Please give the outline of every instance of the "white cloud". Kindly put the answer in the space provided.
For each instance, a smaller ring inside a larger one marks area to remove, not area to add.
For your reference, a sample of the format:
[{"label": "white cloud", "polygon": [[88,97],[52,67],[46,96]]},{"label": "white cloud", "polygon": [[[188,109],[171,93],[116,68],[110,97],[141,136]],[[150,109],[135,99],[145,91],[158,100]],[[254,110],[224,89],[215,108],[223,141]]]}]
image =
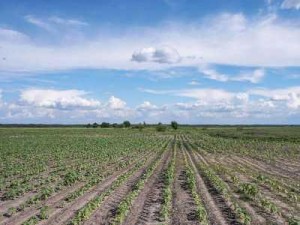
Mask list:
[{"label": "white cloud", "polygon": [[64,123],[82,123],[98,121],[119,122],[128,119],[133,122],[139,122],[144,121],[157,123],[158,122],[170,122],[170,120],[176,120],[183,123],[281,123],[287,120],[290,116],[294,117],[300,114],[300,87],[290,87],[292,88],[274,89],[255,89],[243,92],[228,91],[220,89],[188,89],[151,91],[154,94],[159,94],[184,97],[190,98],[188,101],[159,105],[146,101],[134,107],[127,106],[126,102],[116,97],[112,96],[105,102],[100,103],[100,101],[88,98],[86,92],[77,90],[69,90],[33,89],[21,91],[19,100],[14,102],[4,102],[0,108],[0,122],[41,122]]},{"label": "white cloud", "polygon": [[53,108],[65,109],[76,108],[94,108],[100,106],[100,102],[96,100],[90,99],[85,98],[86,93],[84,91],[76,90],[63,90],[41,89],[29,89],[21,92],[20,98],[22,102],[31,105],[38,107]]},{"label": "white cloud", "polygon": [[255,95],[266,97],[271,101],[275,102],[280,101],[284,102],[285,103],[287,107],[294,109],[300,109],[300,87],[296,86],[297,87],[291,87],[283,89],[254,89],[249,91],[250,94]]},{"label": "white cloud", "polygon": [[113,96],[111,96],[108,102],[108,106],[112,109],[118,110],[120,109],[124,109],[126,106],[126,102],[120,99]]},{"label": "white cloud", "polygon": [[237,76],[238,77],[233,77],[232,80],[239,81],[248,81],[252,83],[258,83],[262,80],[265,75],[265,71],[261,69],[257,69],[255,70],[250,73],[243,73]]},{"label": "white cloud", "polygon": [[[299,39],[300,33],[299,22],[290,20],[284,20],[272,15],[250,19],[241,14],[223,14],[207,18],[198,23],[181,23],[164,24],[156,27],[128,28],[121,32],[115,32],[95,31],[96,35],[88,36],[76,29],[80,37],[80,41],[69,29],[62,29],[55,33],[63,43],[43,44],[45,40],[39,40],[40,36],[30,37],[17,43],[12,38],[0,39],[1,52],[5,50],[8,60],[0,63],[0,71],[23,72],[51,71],[84,68],[140,70],[160,70],[176,66],[192,66],[197,67],[201,64],[218,64],[242,66],[267,67],[277,67],[300,66],[300,46]],[[169,48],[154,48],[142,49],[147,46],[155,46],[173,46]],[[18,31],[9,31],[25,36]],[[141,49],[133,54],[136,49]],[[134,60],[131,60],[132,55]],[[180,55],[175,53],[177,51]],[[144,63],[135,62],[140,61]]]},{"label": "white cloud", "polygon": [[50,24],[44,21],[43,20],[36,17],[32,15],[29,15],[25,16],[25,19],[27,22],[32,24],[43,29],[50,31],[52,30],[52,28]]},{"label": "white cloud", "polygon": [[233,93],[219,89],[186,89],[182,90],[178,90],[176,93],[174,90],[174,95],[186,97],[194,98],[201,102],[203,103],[201,104],[209,104],[219,102],[223,102],[225,103],[233,99],[235,95]]},{"label": "white cloud", "polygon": [[51,22],[62,25],[81,26],[87,26],[88,24],[88,23],[75,19],[67,19],[55,16],[51,16],[53,17],[49,17],[48,20]]},{"label": "white cloud", "polygon": [[[22,42],[28,41],[28,37],[24,34],[20,32],[14,30],[2,28],[0,26],[0,43],[3,42],[9,42],[14,43],[24,41]],[[0,45],[2,49],[4,47]],[[0,50],[2,50],[1,48]]]},{"label": "white cloud", "polygon": [[2,90],[0,88],[0,107],[1,107],[3,103],[2,102]]},{"label": "white cloud", "polygon": [[222,74],[218,72],[214,69],[208,69],[200,69],[200,71],[206,78],[223,82],[234,81],[247,81],[253,83],[258,83],[262,80],[265,75],[265,71],[262,69],[257,69],[250,72],[243,72],[237,75],[232,75]]},{"label": "white cloud", "polygon": [[166,105],[160,106],[155,105],[148,101],[144,101],[144,102],[136,107],[137,112],[138,111],[145,112],[152,112],[157,111],[155,112],[162,111],[160,112],[165,111],[166,111],[168,107]]},{"label": "white cloud", "polygon": [[88,23],[78,20],[74,19],[70,19],[62,18],[57,16],[53,16],[46,18],[39,18],[35,16],[31,15],[27,15],[26,17],[25,15],[25,20],[29,23],[34,25],[38,27],[46,30],[51,32],[56,30],[57,26],[69,27],[72,26],[87,26],[88,24]]},{"label": "white cloud", "polygon": [[188,84],[192,86],[196,86],[202,84],[200,82],[193,80],[188,83]]},{"label": "white cloud", "polygon": [[284,9],[295,9],[299,10],[300,8],[300,0],[284,0],[281,5],[281,8]]},{"label": "white cloud", "polygon": [[180,62],[181,58],[179,54],[176,49],[173,48],[168,46],[163,46],[165,47],[155,48],[153,47],[143,48],[133,53],[132,56],[131,60],[134,61],[141,63],[142,62],[148,62],[165,63],[169,64],[176,63]]}]

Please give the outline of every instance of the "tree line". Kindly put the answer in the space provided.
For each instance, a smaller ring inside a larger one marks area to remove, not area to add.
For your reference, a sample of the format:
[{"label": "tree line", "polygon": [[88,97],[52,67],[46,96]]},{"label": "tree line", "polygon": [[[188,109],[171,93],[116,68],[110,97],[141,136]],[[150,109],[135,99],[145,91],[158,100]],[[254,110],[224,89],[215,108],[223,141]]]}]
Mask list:
[{"label": "tree line", "polygon": [[[122,123],[114,123],[102,122],[101,124],[95,123],[97,122],[90,124],[92,123],[87,124],[86,128],[95,128],[99,127],[104,128],[130,128],[142,129],[148,126],[155,126],[157,131],[161,132],[166,131],[167,127],[168,126],[161,123],[159,123],[156,125],[150,124],[152,125],[147,125],[145,122],[137,124],[132,125],[130,122],[130,121],[127,120]],[[172,121],[170,124],[171,127],[175,130],[179,129],[178,128],[178,124],[176,121]]]}]

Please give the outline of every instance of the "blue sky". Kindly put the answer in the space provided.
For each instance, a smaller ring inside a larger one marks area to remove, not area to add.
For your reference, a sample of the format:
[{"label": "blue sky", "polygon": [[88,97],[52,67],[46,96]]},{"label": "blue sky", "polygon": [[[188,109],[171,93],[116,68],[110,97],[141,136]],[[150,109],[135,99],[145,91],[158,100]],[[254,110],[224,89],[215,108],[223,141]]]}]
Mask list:
[{"label": "blue sky", "polygon": [[166,123],[176,119],[179,123],[202,124],[300,124],[300,0],[230,0],[226,1],[208,0],[195,1],[181,0],[123,1],[74,1],[2,0],[0,4],[0,123],[62,123],[119,122],[127,119],[133,122]]}]

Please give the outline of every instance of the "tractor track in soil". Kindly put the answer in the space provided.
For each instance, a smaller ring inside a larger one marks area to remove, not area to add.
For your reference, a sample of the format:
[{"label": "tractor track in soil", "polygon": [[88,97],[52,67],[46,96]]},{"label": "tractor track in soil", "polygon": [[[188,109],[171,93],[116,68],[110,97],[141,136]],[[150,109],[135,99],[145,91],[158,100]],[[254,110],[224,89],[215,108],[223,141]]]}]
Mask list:
[{"label": "tractor track in soil", "polygon": [[196,204],[195,203],[191,193],[188,189],[185,171],[186,166],[184,160],[184,154],[182,149],[177,150],[177,155],[175,163],[175,173],[173,187],[173,196],[172,209],[171,218],[172,216],[171,225],[185,225],[200,224],[195,217]]},{"label": "tractor track in soil", "polygon": [[[104,201],[96,212],[94,212],[92,216],[89,218],[90,219],[83,224],[88,225],[93,225],[98,224],[103,225],[112,223],[118,206],[121,202],[132,189],[147,169],[157,158],[156,157],[152,160],[148,160],[144,165],[144,166],[137,171],[132,175],[130,176],[128,180],[109,195]],[[168,154],[165,151],[163,155],[164,155]]]},{"label": "tractor track in soil", "polygon": [[128,216],[123,224],[129,225],[144,224],[163,224],[160,220],[160,215],[159,215],[162,204],[162,200],[163,182],[163,173],[166,169],[168,165],[171,160],[173,151],[170,148],[165,155],[163,159],[153,172],[153,173],[146,182],[144,187],[141,191],[138,196],[135,200]]},{"label": "tractor track in soil", "polygon": [[[55,209],[51,214],[47,220],[43,221],[40,222],[39,225],[55,225],[64,224],[74,216],[75,216],[76,212],[81,208],[88,202],[111,186],[111,185],[118,177],[127,172],[132,168],[133,168],[136,162],[137,162],[144,157],[140,157],[128,166],[126,168],[122,169],[121,170],[114,173],[101,182],[79,197],[72,202],[63,207],[64,208],[59,207],[60,202],[58,202],[51,207]],[[150,157],[154,154],[151,153],[150,154],[146,154],[146,157],[152,158]]]},{"label": "tractor track in soil", "polygon": [[203,172],[196,167],[196,163],[204,163],[194,151],[190,152],[189,150],[186,150],[186,153],[191,164],[195,171],[196,175],[198,190],[201,194],[203,201],[208,213],[210,224],[217,225],[240,225],[233,211],[230,207],[228,203],[212,184],[202,173]]}]

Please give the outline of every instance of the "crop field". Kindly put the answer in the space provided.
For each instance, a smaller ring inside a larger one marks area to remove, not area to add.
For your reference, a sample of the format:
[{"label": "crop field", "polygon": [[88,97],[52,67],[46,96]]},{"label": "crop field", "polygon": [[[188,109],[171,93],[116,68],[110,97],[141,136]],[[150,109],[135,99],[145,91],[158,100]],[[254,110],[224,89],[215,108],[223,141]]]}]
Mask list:
[{"label": "crop field", "polygon": [[189,224],[218,225],[241,224],[277,224],[300,225],[300,127],[182,127],[174,130],[169,126],[166,131],[159,132],[152,127],[141,129],[117,128],[0,128],[0,225],[28,225],[123,224],[168,224],[173,225]]}]

